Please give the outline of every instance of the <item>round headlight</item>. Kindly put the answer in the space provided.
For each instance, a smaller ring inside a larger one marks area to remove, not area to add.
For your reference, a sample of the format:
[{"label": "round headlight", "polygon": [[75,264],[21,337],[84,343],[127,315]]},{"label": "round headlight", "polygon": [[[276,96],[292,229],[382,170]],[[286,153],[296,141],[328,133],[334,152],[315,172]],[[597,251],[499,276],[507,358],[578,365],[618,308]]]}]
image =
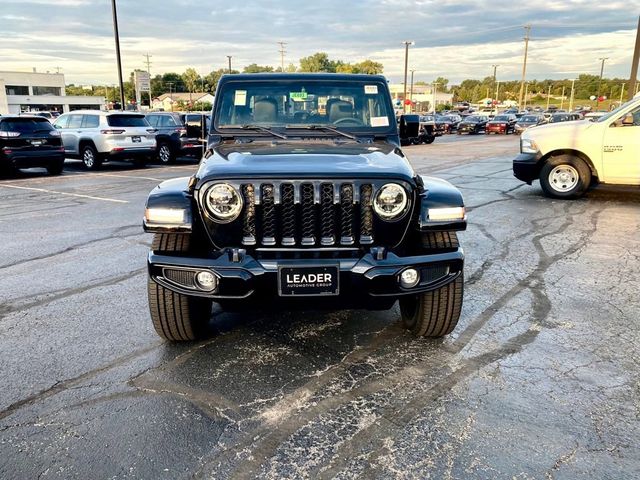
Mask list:
[{"label": "round headlight", "polygon": [[227,223],[233,221],[239,216],[243,206],[243,202],[242,198],[235,188],[228,184],[220,183],[212,186],[208,189],[205,195],[206,206],[209,213],[213,216],[215,220],[221,223]]},{"label": "round headlight", "polygon": [[408,200],[406,191],[402,186],[394,183],[390,183],[384,185],[378,192],[374,200],[373,204],[375,212],[384,220],[389,220],[394,219],[403,214],[407,205]]}]

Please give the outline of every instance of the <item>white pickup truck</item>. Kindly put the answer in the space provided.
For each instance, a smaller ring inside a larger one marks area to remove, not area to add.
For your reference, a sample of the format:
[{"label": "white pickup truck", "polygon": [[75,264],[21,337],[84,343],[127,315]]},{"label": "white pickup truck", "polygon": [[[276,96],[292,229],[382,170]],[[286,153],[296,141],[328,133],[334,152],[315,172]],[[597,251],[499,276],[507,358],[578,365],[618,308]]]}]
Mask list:
[{"label": "white pickup truck", "polygon": [[577,198],[583,195],[591,185],[599,183],[625,185],[640,185],[640,95],[594,121],[584,120],[538,126],[525,130],[520,140],[520,154],[513,160],[513,171],[515,177],[530,184],[538,178],[545,195],[556,198]]}]

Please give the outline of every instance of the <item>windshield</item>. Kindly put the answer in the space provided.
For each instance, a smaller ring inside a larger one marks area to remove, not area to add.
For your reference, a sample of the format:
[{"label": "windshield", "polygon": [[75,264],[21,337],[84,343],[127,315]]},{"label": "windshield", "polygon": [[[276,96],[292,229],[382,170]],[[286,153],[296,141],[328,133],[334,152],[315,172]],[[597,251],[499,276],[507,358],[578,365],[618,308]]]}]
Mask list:
[{"label": "windshield", "polygon": [[112,127],[146,127],[150,125],[146,119],[143,115],[119,115],[109,115],[107,118],[108,125]]},{"label": "windshield", "polygon": [[537,122],[539,118],[539,117],[531,115],[526,115],[522,117],[520,121],[523,122]]},{"label": "windshield", "polygon": [[553,115],[550,120],[550,123],[554,123],[559,122],[568,121],[569,119],[568,115]]},{"label": "windshield", "polygon": [[638,100],[634,98],[634,99],[630,100],[623,104],[619,107],[593,121],[597,122],[603,122],[611,118],[630,105],[638,101]]},{"label": "windshield", "polygon": [[493,120],[498,121],[509,121],[510,119],[511,118],[505,115],[499,115],[493,118],[495,119]]},{"label": "windshield", "polygon": [[470,116],[465,119],[466,122],[470,122],[474,123],[479,122],[484,120],[480,117],[476,116]]},{"label": "windshield", "polygon": [[219,95],[221,99],[216,118],[216,128],[238,128],[249,125],[267,127],[307,128],[311,125],[331,125],[351,130],[364,129],[381,129],[388,130],[395,122],[393,110],[387,92],[387,86],[378,80],[364,81],[346,81],[317,79],[283,80],[274,75],[274,80],[244,81],[231,81],[224,84]]},{"label": "windshield", "polygon": [[430,122],[434,121],[434,120],[433,116],[421,116],[420,119],[421,122]]}]

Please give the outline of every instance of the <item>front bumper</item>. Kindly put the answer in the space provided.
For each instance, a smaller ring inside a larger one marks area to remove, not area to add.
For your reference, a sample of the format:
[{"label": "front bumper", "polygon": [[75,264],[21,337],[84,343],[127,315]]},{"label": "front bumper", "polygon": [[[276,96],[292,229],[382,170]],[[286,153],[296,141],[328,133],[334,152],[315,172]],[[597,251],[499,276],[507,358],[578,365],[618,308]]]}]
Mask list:
[{"label": "front bumper", "polygon": [[[303,259],[299,260],[259,260],[238,249],[226,249],[216,258],[199,258],[161,255],[151,251],[148,257],[149,277],[160,285],[178,293],[215,299],[241,299],[259,295],[278,297],[278,271],[280,266],[299,266],[338,265],[340,274],[340,294],[330,298],[349,300],[354,296],[365,298],[393,298],[437,289],[453,281],[463,272],[464,256],[462,249],[444,253],[405,257],[400,257],[392,253],[386,253],[375,249],[359,258],[320,260]],[[196,273],[205,270],[212,272],[218,278],[218,287],[212,292],[206,292],[198,289],[191,280]],[[421,280],[414,288],[404,288],[399,284],[399,274],[408,266],[420,270]],[[296,298],[290,296],[281,298]]]},{"label": "front bumper", "polygon": [[540,160],[542,156],[540,153],[520,153],[513,161],[513,175],[520,180],[530,184],[535,180],[539,178],[541,168],[541,164]]}]

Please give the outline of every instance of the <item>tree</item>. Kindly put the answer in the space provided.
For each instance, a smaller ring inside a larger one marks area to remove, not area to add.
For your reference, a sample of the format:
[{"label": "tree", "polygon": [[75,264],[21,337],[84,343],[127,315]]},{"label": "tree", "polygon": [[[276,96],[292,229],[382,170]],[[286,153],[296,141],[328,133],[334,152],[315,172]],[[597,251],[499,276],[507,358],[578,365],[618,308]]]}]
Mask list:
[{"label": "tree", "polygon": [[182,79],[186,88],[189,93],[195,92],[197,88],[200,83],[200,77],[196,70],[192,68],[187,68],[185,72],[182,75]]},{"label": "tree", "polygon": [[381,74],[383,71],[383,65],[380,63],[369,59],[365,59],[365,60],[357,64],[356,65],[357,73],[370,74]]},{"label": "tree", "polygon": [[262,66],[255,64],[257,63],[253,63],[249,65],[244,67],[243,72],[244,73],[258,73],[267,72],[269,73],[274,71],[274,68],[271,66]]},{"label": "tree", "polygon": [[439,84],[437,87],[438,91],[444,92],[448,92],[448,86],[449,80],[443,77],[437,77],[434,82]]},{"label": "tree", "polygon": [[[229,73],[227,68],[222,69],[222,68],[211,72],[204,77],[204,80],[208,91],[214,94],[221,76]],[[234,74],[241,73],[236,70],[232,70],[231,73]]]},{"label": "tree", "polygon": [[300,72],[336,72],[336,66],[334,62],[330,61],[327,53],[322,52],[318,52],[310,56],[301,58],[300,61]]}]

